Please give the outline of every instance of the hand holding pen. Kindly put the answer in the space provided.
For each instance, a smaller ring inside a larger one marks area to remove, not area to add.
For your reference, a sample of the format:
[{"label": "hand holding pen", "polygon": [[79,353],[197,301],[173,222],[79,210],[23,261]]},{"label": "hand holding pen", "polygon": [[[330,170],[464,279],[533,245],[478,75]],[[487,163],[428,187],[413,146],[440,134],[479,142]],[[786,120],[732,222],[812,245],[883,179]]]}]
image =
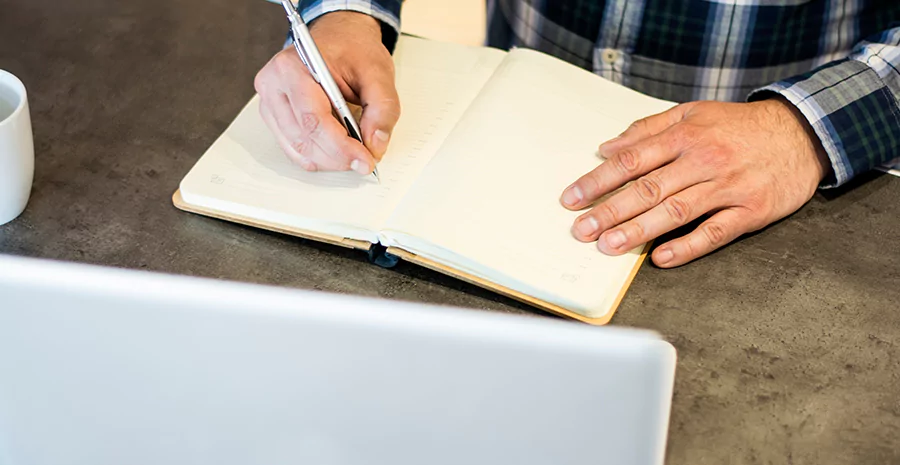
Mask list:
[{"label": "hand holding pen", "polygon": [[[308,54],[300,55],[306,46],[290,47],[276,55],[258,74],[255,83],[261,98],[261,114],[287,156],[306,170],[353,170],[363,174],[373,173],[376,163],[383,156],[400,113],[399,102],[394,83],[393,61],[386,48],[382,45],[380,24],[373,18],[354,12],[337,12],[327,14],[317,19],[308,38],[314,37],[321,49],[321,63],[333,78],[330,96],[326,78]],[[344,97],[364,108],[357,127],[351,114],[348,120],[341,121],[334,116],[340,113]],[[359,135],[364,144],[350,136],[354,131]],[[301,55],[311,63],[308,69],[301,59]]]}]

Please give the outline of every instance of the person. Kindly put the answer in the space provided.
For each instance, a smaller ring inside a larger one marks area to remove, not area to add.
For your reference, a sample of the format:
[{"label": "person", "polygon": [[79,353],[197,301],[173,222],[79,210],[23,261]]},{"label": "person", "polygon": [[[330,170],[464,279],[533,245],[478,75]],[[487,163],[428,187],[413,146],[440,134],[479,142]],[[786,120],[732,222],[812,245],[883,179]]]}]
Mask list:
[{"label": "person", "polygon": [[[651,256],[656,265],[667,268],[681,265],[797,211],[820,188],[834,188],[900,154],[900,0],[749,0],[738,2],[711,0],[488,0],[488,46],[507,48],[515,46],[535,48],[594,71],[602,77],[659,98],[682,103],[665,112],[633,123],[623,134],[598,146],[606,162],[577,180],[561,194],[560,203],[572,210],[586,209],[603,196],[633,181],[628,187],[593,206],[575,220],[571,230],[578,240],[595,242],[602,253],[616,255],[707,215],[694,230],[658,246]],[[401,111],[390,53],[398,37],[401,0],[301,0],[298,6],[346,98],[363,107],[360,123],[364,144],[354,141],[331,115],[330,103],[291,48],[278,53],[258,74],[254,84],[261,97],[261,113],[289,158],[307,170],[353,170],[368,174],[385,153]]]}]

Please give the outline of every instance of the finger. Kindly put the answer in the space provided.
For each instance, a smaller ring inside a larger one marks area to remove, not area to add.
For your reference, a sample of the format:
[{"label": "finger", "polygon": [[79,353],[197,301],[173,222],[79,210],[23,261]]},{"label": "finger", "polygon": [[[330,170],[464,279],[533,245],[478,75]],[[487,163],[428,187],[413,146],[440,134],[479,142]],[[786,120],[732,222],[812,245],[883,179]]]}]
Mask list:
[{"label": "finger", "polygon": [[294,147],[284,135],[279,127],[278,123],[266,104],[261,103],[260,108],[260,114],[266,124],[274,135],[280,147],[291,162],[300,166],[305,170],[313,172],[318,170],[317,165],[297,150],[303,150],[308,146],[304,145]]},{"label": "finger", "polygon": [[623,148],[593,170],[580,178],[565,190],[561,198],[562,205],[571,210],[578,210],[591,204],[601,197],[621,187],[626,183],[654,170],[678,157],[681,153],[683,144],[678,140],[676,126],[667,131]]},{"label": "finger", "polygon": [[381,160],[387,149],[393,131],[401,112],[399,100],[394,81],[394,74],[392,70],[368,82],[358,90],[363,112],[360,121],[360,126],[366,146],[377,161]]},{"label": "finger", "polygon": [[655,250],[652,256],[654,263],[663,268],[670,268],[684,264],[711,252],[729,243],[741,235],[757,229],[754,225],[755,221],[749,211],[740,207],[733,207],[720,211],[702,223],[699,227],[687,235],[664,244]]},{"label": "finger", "polygon": [[597,248],[606,255],[621,255],[639,246],[692,221],[712,210],[727,204],[727,199],[717,195],[718,188],[711,182],[705,182],[690,187],[667,198],[661,203],[648,211],[621,225],[602,233],[597,240]]},{"label": "finger", "polygon": [[380,160],[386,151],[395,126],[400,116],[400,101],[396,89],[394,68],[392,59],[385,49],[382,56],[372,56],[363,69],[351,65],[343,74],[341,89],[348,101],[360,105],[363,111],[359,119],[363,140],[366,147],[376,160]]},{"label": "finger", "polygon": [[[589,242],[597,240],[600,234],[627,221],[653,209],[662,203],[671,202],[672,196],[711,178],[708,167],[700,166],[685,158],[681,158],[640,178],[616,194],[600,203],[575,220],[572,231],[574,236],[581,241]],[[634,242],[629,240],[626,245]]]},{"label": "finger", "polygon": [[[297,64],[281,66],[283,89],[289,103],[288,108],[293,115],[293,119],[297,124],[287,124],[291,131],[283,130],[289,142],[302,141],[316,144],[327,157],[311,159],[322,169],[333,170],[342,170],[353,169],[363,174],[371,173],[374,166],[374,159],[361,143],[348,136],[346,129],[332,114],[332,105],[321,86],[312,78],[299,60],[295,60]],[[289,120],[281,104],[272,108],[274,117],[280,122]]]},{"label": "finger", "polygon": [[654,136],[663,132],[672,126],[683,120],[685,115],[697,102],[688,102],[690,103],[681,104],[663,112],[638,120],[633,123],[620,135],[600,145],[598,149],[598,154],[604,158],[608,158],[626,146],[634,144],[644,139]]},{"label": "finger", "polygon": [[[340,152],[335,151],[333,144],[325,148],[318,142],[322,138],[320,133],[316,134],[303,127],[296,119],[287,96],[283,94],[279,94],[273,97],[263,97],[266,109],[270,113],[279,132],[285,139],[284,143],[297,155],[316,165],[317,170],[348,170],[351,161],[342,156]],[[302,160],[298,159],[297,163],[303,165]]]},{"label": "finger", "polygon": [[[358,171],[363,174],[371,172],[371,158],[358,142],[353,141],[347,135],[343,127],[329,114],[322,119],[316,114],[310,112],[304,113],[302,122],[296,119],[296,113],[287,95],[282,94],[274,99],[267,99],[267,106],[272,113],[280,130],[291,147],[317,165],[319,170],[340,171],[348,170],[360,166],[358,161],[354,166],[355,157],[362,157],[363,169]],[[356,147],[363,154],[354,154],[349,147],[351,141],[355,143]]]}]

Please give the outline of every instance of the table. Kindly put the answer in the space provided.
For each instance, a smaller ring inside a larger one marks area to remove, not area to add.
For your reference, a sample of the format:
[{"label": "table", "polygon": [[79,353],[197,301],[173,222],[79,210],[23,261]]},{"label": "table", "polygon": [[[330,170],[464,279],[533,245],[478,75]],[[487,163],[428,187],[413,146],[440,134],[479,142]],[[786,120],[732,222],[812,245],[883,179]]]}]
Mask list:
[{"label": "table", "polygon": [[[454,305],[545,318],[550,317],[509,300],[413,265],[402,265],[391,271],[368,264],[362,254],[176,211],[169,198],[183,176],[253,94],[252,78],[284,40],[285,22],[280,6],[244,0],[80,0],[76,2],[35,2],[0,0],[0,66],[21,77],[30,92],[36,148],[36,174],[32,200],[23,216],[0,229],[0,253],[56,259],[396,299]],[[838,192],[819,194],[795,215],[695,263],[671,271],[644,265],[612,324],[654,329],[678,348],[679,360],[667,456],[669,464],[900,464],[900,190],[900,179],[874,174]]]}]

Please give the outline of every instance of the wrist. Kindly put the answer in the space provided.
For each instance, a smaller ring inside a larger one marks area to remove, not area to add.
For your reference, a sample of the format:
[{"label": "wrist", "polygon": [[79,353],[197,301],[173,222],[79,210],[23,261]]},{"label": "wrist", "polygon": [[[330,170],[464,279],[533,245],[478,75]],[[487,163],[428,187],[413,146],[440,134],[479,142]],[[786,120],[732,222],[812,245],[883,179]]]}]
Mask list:
[{"label": "wrist", "polygon": [[327,13],[313,20],[309,25],[311,33],[316,32],[323,32],[327,30],[331,30],[340,33],[350,31],[356,36],[371,36],[381,42],[381,26],[379,21],[375,18],[369,15],[355,11],[345,10],[341,10]]},{"label": "wrist", "polygon": [[817,170],[817,182],[821,183],[824,179],[832,174],[833,170],[830,160],[822,143],[811,124],[798,108],[781,95],[776,94],[769,98],[758,102],[765,105],[776,115],[777,124],[786,129],[785,133],[795,135],[799,143],[798,148],[812,160]]}]

